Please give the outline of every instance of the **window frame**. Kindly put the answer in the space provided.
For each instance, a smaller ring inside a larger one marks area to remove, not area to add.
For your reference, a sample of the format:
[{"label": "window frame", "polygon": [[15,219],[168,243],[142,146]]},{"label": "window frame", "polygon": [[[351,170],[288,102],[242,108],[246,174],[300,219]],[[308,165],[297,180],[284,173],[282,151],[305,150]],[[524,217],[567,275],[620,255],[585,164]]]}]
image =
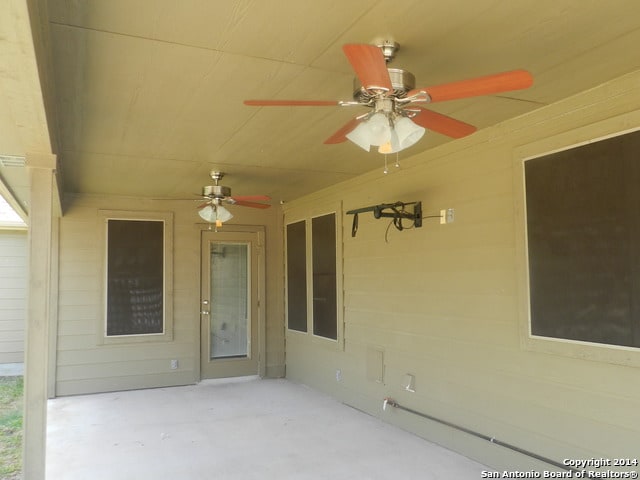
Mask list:
[{"label": "window frame", "polygon": [[518,147],[513,151],[514,167],[514,192],[515,208],[517,269],[518,279],[518,309],[520,344],[524,350],[608,363],[640,367],[640,348],[633,347],[535,335],[532,332],[531,324],[529,255],[526,205],[525,162],[531,160],[591,143],[638,131],[640,127],[629,128],[630,125],[640,125],[640,110],[604,120]]},{"label": "window frame", "polygon": [[[308,251],[307,244],[308,233],[306,219],[293,221],[284,225],[284,247],[285,270],[285,325],[287,330],[296,332],[301,334],[305,334],[309,332],[309,324],[308,313],[309,309],[308,302],[308,282],[307,278],[308,270],[308,260],[307,255]],[[303,241],[304,253],[304,264],[305,270],[304,274],[305,290],[304,301],[305,321],[300,323],[304,323],[304,330],[290,327],[289,316],[290,316],[289,301],[289,227],[300,223],[304,228],[304,237]]]},{"label": "window frame", "polygon": [[[284,226],[285,246],[284,250],[285,270],[285,326],[287,335],[299,338],[307,338],[311,343],[336,349],[344,349],[343,265],[342,216],[342,202],[322,202],[324,207],[310,208],[303,212],[299,210],[285,211]],[[332,214],[335,216],[336,306],[336,339],[321,336],[314,333],[313,305],[313,266],[312,219]],[[307,328],[306,332],[289,328],[288,309],[288,279],[287,274],[288,266],[286,236],[288,225],[296,223],[305,221],[306,292]]]},{"label": "window frame", "polygon": [[[311,264],[311,282],[306,289],[310,290],[311,304],[308,308],[308,313],[310,308],[311,316],[311,325],[312,329],[310,331],[314,337],[337,342],[338,340],[339,321],[338,294],[338,250],[337,246],[338,240],[337,221],[338,217],[336,212],[330,212],[312,216],[308,224],[311,228],[309,234],[311,242],[311,248],[307,253],[307,265]],[[315,276],[313,266],[315,260],[314,255],[315,254],[313,240],[313,220],[324,217],[334,215],[334,241],[335,263],[334,267],[335,273],[335,281],[336,309],[335,313],[336,329],[336,338],[327,337],[315,333],[316,327],[315,317],[316,307],[314,294],[316,293],[315,284],[313,280]]]},{"label": "window frame", "polygon": [[[101,267],[100,277],[101,283],[100,288],[101,306],[98,324],[97,345],[130,344],[160,342],[168,342],[173,340],[173,212],[128,211],[108,210],[99,210],[98,215],[99,220]],[[131,334],[119,335],[107,335],[107,329],[108,319],[107,315],[108,297],[108,224],[110,220],[137,221],[163,222],[163,331],[156,333]]]}]

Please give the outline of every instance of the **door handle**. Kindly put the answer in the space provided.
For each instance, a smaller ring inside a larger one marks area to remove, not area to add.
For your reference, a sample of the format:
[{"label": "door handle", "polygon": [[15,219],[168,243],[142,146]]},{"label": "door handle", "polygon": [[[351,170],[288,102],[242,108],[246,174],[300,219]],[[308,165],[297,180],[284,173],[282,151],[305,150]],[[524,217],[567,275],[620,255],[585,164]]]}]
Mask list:
[{"label": "door handle", "polygon": [[204,311],[204,310],[200,312],[202,315],[209,315],[209,312],[208,311]]}]

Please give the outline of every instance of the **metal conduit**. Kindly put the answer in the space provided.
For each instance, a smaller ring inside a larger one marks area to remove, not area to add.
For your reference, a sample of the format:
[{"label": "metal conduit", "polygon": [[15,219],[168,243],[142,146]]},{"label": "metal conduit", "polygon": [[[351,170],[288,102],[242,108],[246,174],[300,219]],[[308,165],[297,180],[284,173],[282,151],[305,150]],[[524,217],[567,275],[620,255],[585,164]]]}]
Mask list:
[{"label": "metal conduit", "polygon": [[386,410],[386,406],[390,406],[402,410],[455,429],[482,439],[492,443],[530,457],[541,461],[559,468],[563,470],[567,470],[575,472],[580,472],[580,470],[545,457],[499,440],[493,437],[474,431],[462,426],[417,411],[399,404],[391,398],[385,398],[383,404],[383,410]]}]

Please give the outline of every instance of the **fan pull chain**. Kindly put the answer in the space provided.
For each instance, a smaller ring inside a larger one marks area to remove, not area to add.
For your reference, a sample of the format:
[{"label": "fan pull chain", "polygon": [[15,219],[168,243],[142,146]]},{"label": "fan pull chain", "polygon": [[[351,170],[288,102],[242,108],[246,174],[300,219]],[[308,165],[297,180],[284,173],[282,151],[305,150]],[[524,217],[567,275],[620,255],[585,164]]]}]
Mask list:
[{"label": "fan pull chain", "polygon": [[[385,153],[384,158],[385,164],[383,172],[385,175],[389,173],[388,164],[388,155],[386,154]],[[394,166],[397,168],[400,168],[399,155],[398,151],[397,153],[396,151],[396,158]]]}]

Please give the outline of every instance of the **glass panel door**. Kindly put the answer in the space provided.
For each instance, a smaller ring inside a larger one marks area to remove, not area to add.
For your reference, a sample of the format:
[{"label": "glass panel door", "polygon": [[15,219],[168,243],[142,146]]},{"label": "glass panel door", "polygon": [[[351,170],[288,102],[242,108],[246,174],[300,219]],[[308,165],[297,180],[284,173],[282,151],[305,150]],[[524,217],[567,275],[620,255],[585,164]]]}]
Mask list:
[{"label": "glass panel door", "polygon": [[210,296],[211,300],[210,319],[210,359],[227,358],[240,358],[248,356],[250,339],[250,306],[249,302],[250,292],[250,245],[243,243],[210,242]]},{"label": "glass panel door", "polygon": [[259,343],[258,339],[259,297],[263,283],[264,268],[258,232],[213,232],[205,231],[202,235],[201,253],[202,263],[201,281],[201,378],[217,378],[252,375],[259,374]]}]

